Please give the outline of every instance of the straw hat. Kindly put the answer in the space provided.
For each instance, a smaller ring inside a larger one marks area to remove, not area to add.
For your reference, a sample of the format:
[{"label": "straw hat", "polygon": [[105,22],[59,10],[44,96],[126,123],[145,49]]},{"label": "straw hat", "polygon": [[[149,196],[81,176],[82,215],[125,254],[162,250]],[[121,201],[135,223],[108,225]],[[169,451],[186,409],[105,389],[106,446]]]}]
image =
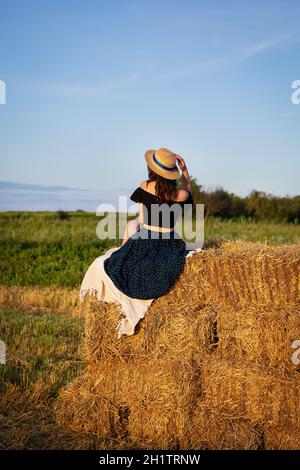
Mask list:
[{"label": "straw hat", "polygon": [[167,179],[174,180],[180,177],[180,173],[176,165],[176,158],[174,153],[169,150],[165,148],[161,148],[157,150],[150,150],[146,151],[145,155],[145,159],[148,165],[154,172],[163,177]]}]

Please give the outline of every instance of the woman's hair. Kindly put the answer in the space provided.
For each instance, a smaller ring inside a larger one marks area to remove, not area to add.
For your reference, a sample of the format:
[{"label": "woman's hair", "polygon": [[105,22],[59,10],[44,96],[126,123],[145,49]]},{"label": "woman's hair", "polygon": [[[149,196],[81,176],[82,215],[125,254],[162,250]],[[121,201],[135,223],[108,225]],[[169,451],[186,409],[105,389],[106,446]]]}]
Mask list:
[{"label": "woman's hair", "polygon": [[148,166],[148,177],[147,184],[153,181],[157,182],[156,183],[156,195],[160,204],[166,201],[171,201],[176,199],[178,191],[177,182],[176,180],[170,180],[163,177],[157,174]]}]

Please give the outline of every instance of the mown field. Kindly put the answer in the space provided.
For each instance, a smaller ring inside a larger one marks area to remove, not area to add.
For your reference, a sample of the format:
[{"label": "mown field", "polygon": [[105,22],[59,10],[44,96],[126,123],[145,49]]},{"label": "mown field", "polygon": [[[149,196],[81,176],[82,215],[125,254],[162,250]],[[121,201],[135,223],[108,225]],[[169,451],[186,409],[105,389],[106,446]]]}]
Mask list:
[{"label": "mown field", "polygon": [[[60,213],[0,213],[0,266],[0,339],[7,344],[7,363],[0,366],[0,448],[77,448],[77,434],[58,427],[54,418],[53,407],[60,389],[77,375],[86,364],[82,346],[84,317],[84,308],[78,303],[78,290],[85,271],[91,262],[110,247],[121,244],[119,240],[98,240],[95,229],[100,218],[93,214],[74,212],[67,215]],[[205,237],[206,241],[241,239],[251,241],[262,241],[267,244],[300,243],[300,225],[286,224],[273,224],[261,222],[208,219],[205,224]],[[93,435],[79,436],[86,448],[94,448]]]}]

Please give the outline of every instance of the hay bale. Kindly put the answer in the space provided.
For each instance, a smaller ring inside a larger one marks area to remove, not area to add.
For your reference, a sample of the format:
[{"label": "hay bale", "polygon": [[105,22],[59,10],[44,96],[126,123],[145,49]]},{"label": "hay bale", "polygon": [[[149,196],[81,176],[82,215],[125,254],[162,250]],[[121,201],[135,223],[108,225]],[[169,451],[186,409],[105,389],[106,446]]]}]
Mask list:
[{"label": "hay bale", "polygon": [[60,425],[75,431],[92,434],[97,437],[97,448],[112,447],[108,444],[117,439],[121,443],[126,436],[123,431],[123,427],[118,407],[111,401],[108,392],[105,388],[105,383],[101,384],[102,377],[109,376],[110,368],[102,374],[99,371],[88,368],[85,373],[72,382],[61,394],[61,398],[56,408],[57,419]]},{"label": "hay bale", "polygon": [[205,399],[209,402],[211,407],[217,410],[222,410],[222,415],[228,419],[237,419],[242,417],[255,425],[290,427],[290,429],[300,427],[300,378],[298,373],[291,374],[289,378],[283,378],[279,375],[273,375],[267,370],[256,367],[248,367],[244,364],[222,360],[218,357],[207,357],[202,368],[202,386]]},{"label": "hay bale", "polygon": [[253,424],[242,417],[234,419],[223,416],[221,411],[211,408],[210,404],[202,400],[197,406],[193,415],[193,431],[191,434],[191,449],[219,450],[254,450],[263,448],[263,430],[258,426]]},{"label": "hay bale", "polygon": [[293,371],[299,369],[292,361],[292,351],[291,346],[294,340],[300,338],[300,311],[299,307],[291,306],[278,307],[266,306],[258,308],[250,305],[251,306],[241,308],[225,307],[219,310],[216,322],[216,334],[218,338],[218,343],[217,351],[220,358],[231,359],[235,358],[236,361],[249,365],[255,365],[266,368],[272,368],[276,369],[276,375],[280,372],[287,375]]},{"label": "hay bale", "polygon": [[265,448],[271,450],[300,450],[300,428],[296,428],[290,429],[291,428],[273,427],[269,427],[264,431]]},{"label": "hay bale", "polygon": [[214,346],[214,331],[217,314],[216,310],[209,305],[205,306],[201,304],[188,305],[184,299],[176,303],[167,303],[164,297],[154,302],[146,316],[137,326],[135,335],[117,340],[116,326],[120,317],[120,309],[117,305],[104,303],[100,305],[98,301],[94,300],[90,302],[90,308],[87,313],[85,327],[85,348],[89,363],[97,363],[108,358],[117,358],[128,363],[135,359],[141,362],[147,359],[164,358],[165,362],[177,359],[183,361],[195,359],[200,360],[204,353]]},{"label": "hay bale", "polygon": [[119,445],[126,445],[130,442],[132,446],[140,448],[157,448],[174,449],[188,445],[192,413],[199,396],[199,389],[196,385],[199,381],[199,372],[193,363],[184,363],[176,361],[169,362],[168,367],[159,361],[146,361],[142,364],[134,360],[130,363],[114,360],[109,360],[102,366],[89,368],[83,377],[78,379],[65,390],[61,397],[62,401],[57,413],[60,424],[65,424],[73,429],[96,434],[101,442],[117,441]]},{"label": "hay bale", "polygon": [[218,248],[213,248],[198,254],[187,261],[186,267],[173,291],[177,298],[183,296],[191,300],[191,304],[200,299],[205,303],[210,303],[215,306],[222,306],[227,305],[235,307],[252,305],[263,306],[261,305],[286,306],[300,303],[300,244],[276,246],[267,246],[260,244],[243,242],[243,243],[232,242],[223,244]]},{"label": "hay bale", "polygon": [[86,315],[85,342],[88,366],[83,374],[62,391],[56,407],[58,422],[66,427],[96,436],[99,448],[191,449],[195,448],[242,449],[257,449],[279,444],[274,443],[271,430],[279,428],[285,431],[299,429],[300,379],[296,367],[291,367],[291,340],[300,338],[299,322],[300,288],[300,257],[299,246],[274,247],[244,242],[219,244],[188,259],[178,282],[167,295],[154,301],[146,315],[137,327],[135,336],[118,338],[116,330],[121,311],[117,305],[91,301]]}]

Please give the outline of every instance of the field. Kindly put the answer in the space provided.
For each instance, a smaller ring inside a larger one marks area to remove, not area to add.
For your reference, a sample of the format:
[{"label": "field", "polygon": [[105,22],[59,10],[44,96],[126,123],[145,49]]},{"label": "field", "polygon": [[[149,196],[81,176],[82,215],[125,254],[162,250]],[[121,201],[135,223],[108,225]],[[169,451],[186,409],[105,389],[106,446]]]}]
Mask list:
[{"label": "field", "polygon": [[[60,213],[2,213],[0,217],[1,264],[0,293],[1,322],[0,327],[0,337],[7,345],[7,364],[0,366],[0,448],[74,448],[79,440],[86,449],[95,447],[94,437],[87,432],[79,436],[75,431],[66,430],[55,422],[53,410],[59,390],[76,377],[85,366],[85,357],[82,346],[84,318],[84,309],[78,303],[78,289],[84,273],[91,262],[110,247],[121,243],[117,240],[101,241],[96,237],[96,226],[99,218],[92,213],[74,212],[67,217]],[[260,241],[267,245],[276,245],[300,242],[300,225],[256,223],[249,221],[221,221],[217,219],[208,219],[205,225],[205,238],[207,243],[217,240],[231,240]]]}]

